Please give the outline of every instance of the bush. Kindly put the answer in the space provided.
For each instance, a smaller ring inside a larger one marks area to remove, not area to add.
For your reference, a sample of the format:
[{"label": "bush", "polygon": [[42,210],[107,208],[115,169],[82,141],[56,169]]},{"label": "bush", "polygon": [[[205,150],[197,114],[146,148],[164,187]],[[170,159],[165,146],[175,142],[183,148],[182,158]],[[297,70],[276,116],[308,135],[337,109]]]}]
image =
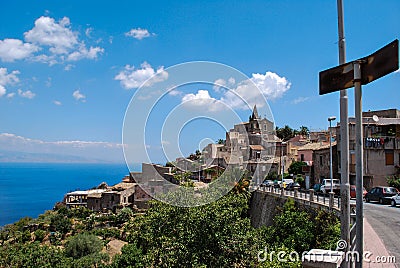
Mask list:
[{"label": "bush", "polygon": [[144,255],[143,254],[141,250],[134,244],[126,244],[122,249],[122,254],[120,255],[116,255],[114,260],[113,263],[112,267],[118,268],[121,267],[128,267],[126,268],[133,267],[144,267],[143,260]]},{"label": "bush", "polygon": [[82,234],[78,234],[69,238],[65,246],[65,252],[66,256],[71,257],[76,259],[81,257],[100,252],[102,250],[103,246],[102,242],[99,238],[94,235],[84,233]]},{"label": "bush", "polygon": [[35,237],[35,241],[42,242],[46,235],[46,231],[39,229],[34,232]]},{"label": "bush", "polygon": [[119,224],[125,223],[125,222],[129,221],[132,216],[133,216],[133,212],[130,208],[124,207],[119,212],[116,217],[116,222]]},{"label": "bush", "polygon": [[387,177],[387,182],[389,186],[394,187],[398,189],[400,189],[400,176],[395,175]]},{"label": "bush", "polygon": [[314,241],[315,225],[308,213],[299,210],[295,208],[294,201],[292,198],[288,198],[288,199],[283,208],[282,212],[274,217],[274,223],[271,227],[271,240],[274,241],[276,246],[284,246],[288,248],[292,248],[298,252],[302,252],[308,250],[314,246]]},{"label": "bush", "polygon": [[56,214],[52,216],[50,222],[50,229],[54,231],[61,232],[59,233],[65,234],[70,231],[72,226],[71,221],[70,219],[69,219],[65,216],[61,214]]},{"label": "bush", "polygon": [[292,163],[291,164],[289,167],[288,172],[291,174],[302,174],[302,167],[308,165],[304,162],[298,161],[296,161]]}]

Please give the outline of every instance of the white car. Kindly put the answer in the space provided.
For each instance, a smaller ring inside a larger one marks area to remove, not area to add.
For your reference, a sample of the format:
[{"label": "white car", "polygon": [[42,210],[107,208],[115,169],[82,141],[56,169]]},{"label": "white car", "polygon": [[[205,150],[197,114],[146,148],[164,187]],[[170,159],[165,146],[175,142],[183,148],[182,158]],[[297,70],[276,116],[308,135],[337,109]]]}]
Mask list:
[{"label": "white car", "polygon": [[[325,194],[330,192],[331,190],[331,179],[324,179],[322,182],[320,189],[321,192]],[[332,180],[333,184],[333,190],[335,193],[339,193],[340,191],[340,180],[338,179],[334,179]]]},{"label": "white car", "polygon": [[397,194],[391,197],[391,206],[395,207],[396,205],[400,205],[400,193],[397,193]]}]

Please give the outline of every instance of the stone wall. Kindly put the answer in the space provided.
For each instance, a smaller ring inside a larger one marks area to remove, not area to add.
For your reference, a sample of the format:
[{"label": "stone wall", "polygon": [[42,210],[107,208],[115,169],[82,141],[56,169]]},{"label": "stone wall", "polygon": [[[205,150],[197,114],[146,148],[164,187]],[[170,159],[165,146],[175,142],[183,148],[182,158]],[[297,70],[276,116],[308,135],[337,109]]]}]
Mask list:
[{"label": "stone wall", "polygon": [[[256,228],[263,226],[269,226],[273,224],[273,217],[279,213],[279,208],[282,208],[288,197],[286,196],[281,196],[277,194],[273,194],[268,192],[254,191],[252,194],[250,202],[250,215],[251,225]],[[294,199],[296,207],[302,211],[306,211],[312,215],[316,216],[320,210],[328,210],[328,207],[320,204],[314,203],[304,200],[298,199]],[[339,210],[334,210],[338,218],[339,216]]]}]

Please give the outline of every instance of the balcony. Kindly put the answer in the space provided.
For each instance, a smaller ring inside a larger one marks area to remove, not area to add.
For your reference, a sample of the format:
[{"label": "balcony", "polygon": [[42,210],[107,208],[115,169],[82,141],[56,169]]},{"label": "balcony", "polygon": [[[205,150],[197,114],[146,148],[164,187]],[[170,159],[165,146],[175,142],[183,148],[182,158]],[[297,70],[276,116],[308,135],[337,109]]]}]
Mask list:
[{"label": "balcony", "polygon": [[392,136],[380,136],[378,137],[373,137],[365,138],[364,141],[364,149],[400,149],[400,138],[399,138]]}]

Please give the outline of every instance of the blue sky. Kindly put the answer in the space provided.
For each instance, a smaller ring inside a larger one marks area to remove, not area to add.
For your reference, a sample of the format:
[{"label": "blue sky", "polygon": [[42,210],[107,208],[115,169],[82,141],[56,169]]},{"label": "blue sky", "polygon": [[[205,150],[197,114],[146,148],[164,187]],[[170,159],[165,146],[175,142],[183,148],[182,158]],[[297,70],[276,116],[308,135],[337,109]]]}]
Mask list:
[{"label": "blue sky", "polygon": [[[162,75],[173,65],[191,61],[210,61],[232,66],[261,85],[276,124],[280,126],[287,124],[294,128],[304,125],[312,129],[325,129],[328,125],[327,117],[334,115],[339,116],[339,92],[318,97],[318,71],[338,65],[336,0],[324,1],[201,1],[121,1],[115,2],[79,1],[5,1],[0,11],[0,82],[0,150],[39,152],[54,152],[90,156],[94,154],[99,158],[118,161],[122,159],[121,146],[122,126],[126,108],[140,84],[152,74],[158,74],[163,81],[169,78]],[[400,2],[395,0],[344,1],[347,61],[368,55],[400,36]],[[400,108],[399,72],[389,75],[363,88],[363,110]],[[226,99],[225,95],[211,86],[193,85],[169,95],[171,101],[161,102],[158,109],[165,113],[171,103],[180,104],[185,97],[209,110],[211,101]],[[195,131],[182,131],[183,154],[195,150],[198,143],[205,138],[213,140],[224,137],[223,127],[207,127],[206,121],[202,127],[192,124]],[[349,115],[354,114],[353,90],[349,89]],[[234,107],[243,121],[251,111]],[[149,140],[148,148],[157,148],[157,142]],[[145,156],[138,154],[136,161]],[[138,127],[137,131],[143,131],[143,127]],[[224,83],[229,86],[227,77]]]}]

